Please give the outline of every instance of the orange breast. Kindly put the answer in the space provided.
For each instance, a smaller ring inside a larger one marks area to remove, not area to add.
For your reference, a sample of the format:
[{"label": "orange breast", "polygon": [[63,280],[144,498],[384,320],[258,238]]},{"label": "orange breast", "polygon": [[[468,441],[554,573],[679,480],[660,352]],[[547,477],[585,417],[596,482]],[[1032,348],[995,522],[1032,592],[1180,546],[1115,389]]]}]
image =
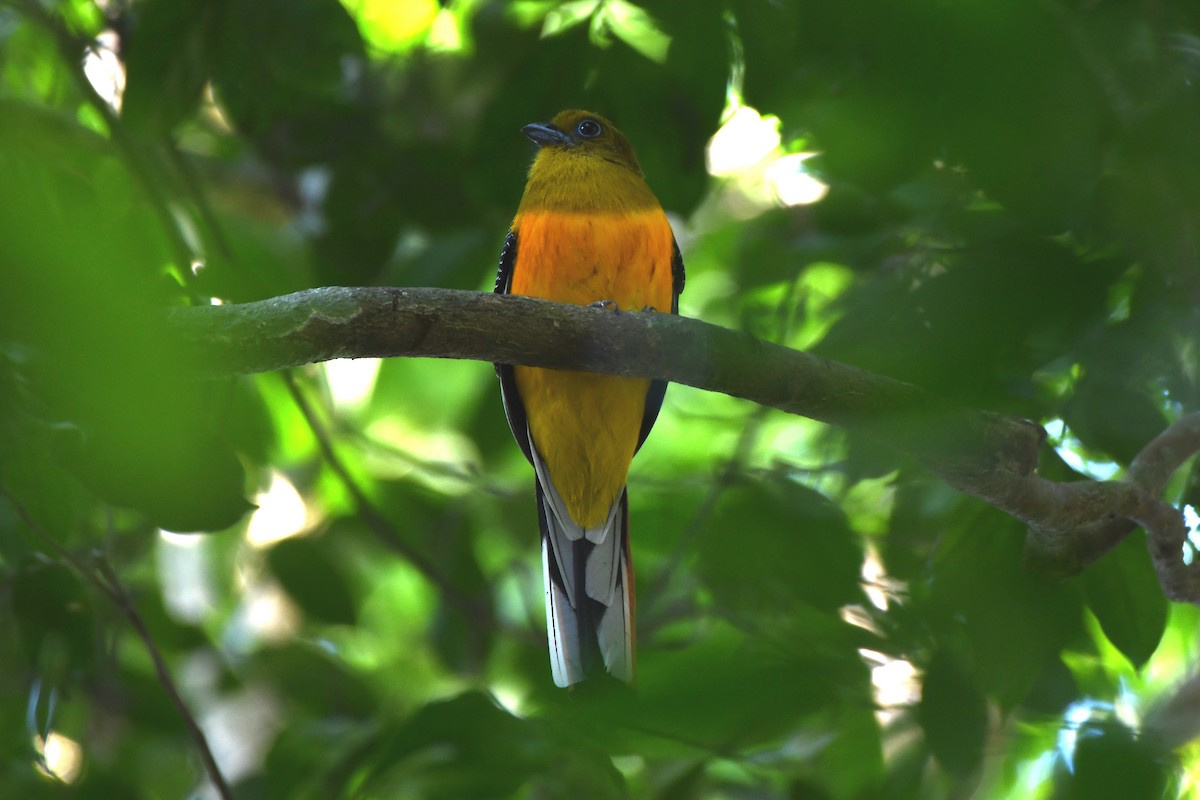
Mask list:
[{"label": "orange breast", "polygon": [[[655,208],[626,213],[566,214],[542,210],[522,213],[514,222],[518,242],[511,289],[513,293],[578,304],[612,301],[623,311],[639,311],[648,306],[665,313],[671,311],[673,235],[661,209]],[[649,380],[516,366],[515,378],[528,418],[533,441],[576,524],[589,528],[601,524],[625,484],[642,420]]]}]

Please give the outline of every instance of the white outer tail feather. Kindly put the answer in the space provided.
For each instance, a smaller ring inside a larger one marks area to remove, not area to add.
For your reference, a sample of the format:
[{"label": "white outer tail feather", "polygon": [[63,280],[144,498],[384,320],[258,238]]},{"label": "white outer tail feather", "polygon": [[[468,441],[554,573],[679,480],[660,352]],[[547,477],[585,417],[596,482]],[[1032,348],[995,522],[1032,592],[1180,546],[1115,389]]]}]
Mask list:
[{"label": "white outer tail feather", "polygon": [[[580,638],[595,636],[597,649],[608,672],[624,681],[632,683],[634,676],[634,643],[631,571],[626,543],[625,489],[616,497],[603,526],[585,530],[572,519],[536,449],[532,448],[535,469],[542,492],[542,518],[545,523],[542,545],[543,572],[550,657],[554,681],[558,687],[567,687],[584,679],[587,667],[585,652],[592,644]],[[589,597],[604,607],[592,631],[588,625],[581,625],[578,603]],[[593,545],[582,570],[584,587],[576,587],[576,542],[584,538]],[[561,578],[562,586],[554,578],[555,572]]]},{"label": "white outer tail feather", "polygon": [[632,683],[634,679],[634,637],[631,596],[631,575],[625,549],[620,546],[619,579],[615,587],[619,595],[605,610],[597,627],[597,632],[604,664],[609,673],[628,683]]},{"label": "white outer tail feather", "polygon": [[550,572],[550,561],[552,557],[546,537],[542,539],[542,553],[549,648],[553,679],[557,687],[566,687],[583,679],[584,671],[576,615],[564,593],[552,580]]}]

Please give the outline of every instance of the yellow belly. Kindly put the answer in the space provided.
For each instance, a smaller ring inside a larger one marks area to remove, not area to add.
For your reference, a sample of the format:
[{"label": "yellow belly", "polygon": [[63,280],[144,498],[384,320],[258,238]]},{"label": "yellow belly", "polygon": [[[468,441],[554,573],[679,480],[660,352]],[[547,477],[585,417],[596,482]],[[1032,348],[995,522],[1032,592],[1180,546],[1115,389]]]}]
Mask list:
[{"label": "yellow belly", "polygon": [[[578,215],[542,211],[523,213],[514,223],[518,241],[511,293],[580,304],[612,300],[624,311],[654,308],[666,313],[671,310],[673,237],[661,209],[622,214]],[[588,529],[602,524],[625,483],[642,423],[649,380],[517,366],[513,373],[527,416],[533,443],[575,522]]]}]

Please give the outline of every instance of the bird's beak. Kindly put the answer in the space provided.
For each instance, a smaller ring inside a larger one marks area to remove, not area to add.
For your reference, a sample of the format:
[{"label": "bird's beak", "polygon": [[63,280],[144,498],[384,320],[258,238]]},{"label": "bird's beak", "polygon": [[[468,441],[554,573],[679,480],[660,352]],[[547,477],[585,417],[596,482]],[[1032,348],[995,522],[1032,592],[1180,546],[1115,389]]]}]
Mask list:
[{"label": "bird's beak", "polygon": [[523,127],[522,132],[531,140],[540,147],[553,145],[566,146],[573,143],[569,135],[547,123],[533,123]]}]

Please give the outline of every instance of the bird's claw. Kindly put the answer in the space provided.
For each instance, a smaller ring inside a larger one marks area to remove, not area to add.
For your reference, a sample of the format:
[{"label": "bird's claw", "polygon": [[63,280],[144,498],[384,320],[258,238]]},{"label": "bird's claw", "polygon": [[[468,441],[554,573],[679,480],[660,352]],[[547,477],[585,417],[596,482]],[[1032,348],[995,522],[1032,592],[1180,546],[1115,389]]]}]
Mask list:
[{"label": "bird's claw", "polygon": [[589,304],[589,307],[610,310],[614,312],[619,310],[618,304],[612,300],[601,300]]}]

